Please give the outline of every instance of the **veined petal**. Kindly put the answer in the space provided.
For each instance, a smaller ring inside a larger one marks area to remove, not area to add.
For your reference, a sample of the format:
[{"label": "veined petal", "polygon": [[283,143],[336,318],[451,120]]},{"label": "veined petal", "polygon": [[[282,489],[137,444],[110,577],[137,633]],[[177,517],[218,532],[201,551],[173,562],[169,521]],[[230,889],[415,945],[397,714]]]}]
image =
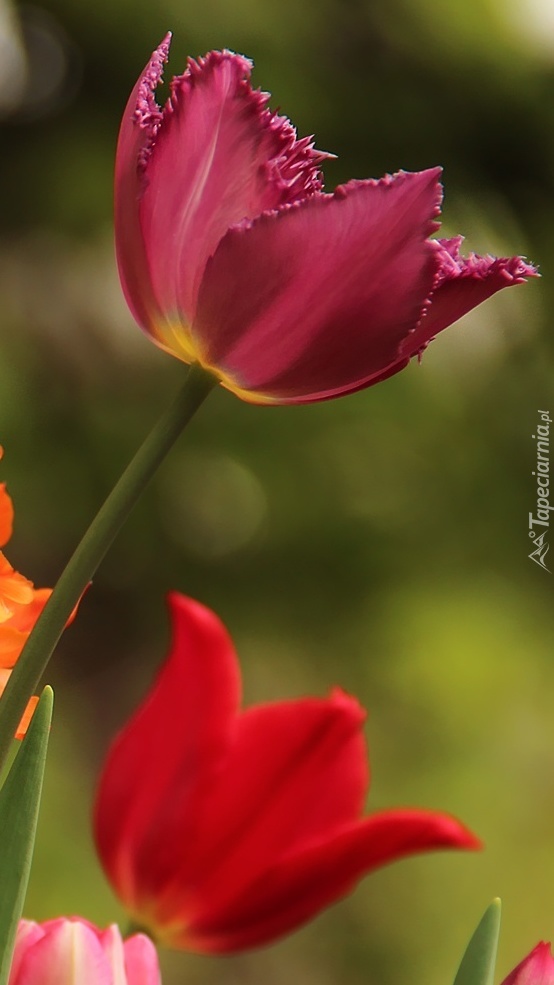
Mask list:
[{"label": "veined petal", "polygon": [[114,196],[115,243],[119,273],[123,291],[131,312],[140,326],[146,328],[160,316],[153,293],[145,248],[142,238],[139,217],[139,203],[144,187],[144,163],[159,127],[162,115],[153,95],[163,75],[163,67],[168,57],[170,37],[169,33],[153,55],[133,89],[124,112],[120,129],[116,154]]},{"label": "veined petal", "polygon": [[551,945],[541,941],[526,958],[507,976],[502,985],[554,985],[554,959],[551,953]]},{"label": "veined petal", "polygon": [[[225,51],[211,53],[196,62],[190,58],[186,72],[172,81],[170,97],[145,166],[146,185],[140,202],[140,219],[154,292],[160,309],[165,313],[170,334],[176,322],[187,327],[193,322],[199,285],[207,261],[230,226],[265,211],[304,198],[321,186],[317,165],[323,156],[314,151],[310,142],[298,141],[290,122],[267,110],[268,95],[253,90],[249,83],[252,62],[241,56]],[[153,329],[160,341],[172,347],[173,338],[162,325]]]},{"label": "veined petal", "polygon": [[[327,155],[315,151],[311,138],[297,139],[296,132],[288,120],[267,109],[269,95],[253,90],[250,84],[251,61],[230,51],[212,52],[197,61],[189,59],[185,73],[172,80],[170,98],[161,112],[153,97],[169,47],[168,37],[150,63],[128,105],[121,132],[116,173],[116,233],[120,266],[127,296],[132,295],[135,318],[165,347],[173,351],[177,343],[172,332],[179,325],[183,344],[194,315],[198,288],[207,260],[232,224],[310,195],[321,187],[319,165]],[[143,305],[134,297],[141,292],[139,273],[149,279]],[[129,170],[134,168],[133,180],[129,183]],[[139,246],[130,238],[138,233]],[[132,211],[132,230],[127,226]],[[130,184],[135,188],[130,199]]]},{"label": "veined petal", "polygon": [[400,810],[383,812],[350,824],[331,838],[310,845],[279,858],[245,889],[240,898],[229,896],[219,910],[212,905],[203,913],[196,913],[187,929],[186,946],[199,951],[216,952],[230,952],[263,944],[302,924],[350,891],[360,878],[376,868],[411,854],[444,848],[477,849],[481,843],[459,822],[448,815],[420,810]]},{"label": "veined petal", "polygon": [[459,236],[448,240],[437,240],[433,242],[440,264],[437,281],[417,329],[405,339],[400,349],[400,355],[411,356],[419,353],[437,334],[497,292],[506,287],[523,283],[530,277],[539,276],[537,269],[522,257],[496,258],[490,255],[481,256],[471,253],[466,259],[460,255],[460,247],[464,238]]},{"label": "veined petal", "polygon": [[398,351],[402,339],[415,329],[437,276],[439,258],[427,237],[438,227],[434,221],[441,201],[440,168],[417,173],[402,173],[379,180],[353,181],[329,195],[318,194],[307,201],[229,230],[208,265],[201,285],[193,333],[200,340],[203,361],[221,375],[224,384],[254,402],[296,403],[322,399],[358,389],[381,376],[399,360]]},{"label": "veined petal", "polygon": [[183,884],[187,885],[186,902],[193,908],[195,895],[202,900],[201,906],[229,891],[236,894],[266,869],[268,861],[311,840],[330,835],[362,811],[369,780],[369,765],[363,730],[366,712],[354,698],[336,689],[328,699],[309,698],[255,706],[239,715],[235,736],[216,786],[204,805],[204,815],[198,822],[198,838],[180,867],[175,869],[173,882],[159,899],[157,908],[160,925],[179,908]]},{"label": "veined petal", "polygon": [[99,854],[108,875],[131,910],[158,894],[171,877],[183,853],[188,852],[196,837],[200,807],[222,768],[238,706],[240,681],[235,653],[227,632],[214,613],[192,600],[174,593],[169,597],[174,636],[170,653],[146,699],[112,745],[99,786],[95,815],[95,834]]}]

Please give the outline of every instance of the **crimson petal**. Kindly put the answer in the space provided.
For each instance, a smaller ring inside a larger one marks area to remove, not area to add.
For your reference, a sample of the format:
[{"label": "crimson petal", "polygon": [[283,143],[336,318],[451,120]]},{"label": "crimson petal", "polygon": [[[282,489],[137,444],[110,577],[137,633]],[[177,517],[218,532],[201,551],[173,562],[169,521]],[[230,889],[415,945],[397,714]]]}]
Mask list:
[{"label": "crimson petal", "polygon": [[474,849],[480,847],[479,841],[459,822],[448,815],[427,811],[407,809],[383,812],[353,823],[332,837],[288,854],[266,869],[254,883],[249,884],[239,898],[229,895],[219,910],[212,905],[202,914],[196,914],[188,928],[187,944],[200,951],[231,952],[263,944],[306,922],[326,907],[348,893],[362,876],[375,869],[405,856],[442,848]]},{"label": "crimson petal", "polygon": [[169,598],[174,635],[170,654],[147,697],[114,742],[108,754],[98,790],[95,814],[95,836],[100,857],[108,875],[129,907],[134,909],[165,885],[179,862],[179,851],[186,852],[196,833],[198,812],[219,771],[227,749],[239,700],[240,678],[233,646],[223,625],[210,610],[186,597],[173,594]]},{"label": "crimson petal", "polygon": [[362,811],[369,780],[369,767],[363,729],[366,713],[355,699],[336,689],[328,699],[309,698],[257,706],[241,713],[225,764],[211,795],[204,803],[204,817],[198,822],[198,839],[183,871],[176,870],[173,882],[159,911],[175,912],[184,896],[191,908],[217,896],[223,886],[237,894],[267,867],[268,860],[311,840],[329,836]]}]

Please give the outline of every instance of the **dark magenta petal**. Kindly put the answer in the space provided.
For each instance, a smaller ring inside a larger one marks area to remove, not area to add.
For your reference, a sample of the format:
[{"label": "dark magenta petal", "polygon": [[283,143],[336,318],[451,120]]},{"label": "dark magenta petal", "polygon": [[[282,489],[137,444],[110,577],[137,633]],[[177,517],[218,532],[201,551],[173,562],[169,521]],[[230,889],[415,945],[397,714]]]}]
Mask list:
[{"label": "dark magenta petal", "polygon": [[194,333],[201,341],[205,361],[257,399],[269,398],[284,403],[305,402],[359,389],[397,363],[400,343],[416,327],[437,275],[439,259],[427,236],[435,229],[441,194],[439,168],[415,174],[403,173],[377,181],[353,181],[330,195],[318,195],[300,204],[230,230],[208,263],[200,291]]},{"label": "dark magenta petal", "polygon": [[141,154],[142,187],[134,203],[134,221],[139,210],[141,237],[147,255],[150,285],[163,318],[153,327],[164,343],[164,327],[170,333],[177,323],[190,326],[194,313],[198,288],[207,260],[231,225],[282,205],[306,198],[321,187],[319,166],[325,155],[314,150],[311,139],[296,140],[296,132],[287,119],[267,110],[268,95],[252,89],[249,80],[252,65],[248,59],[228,51],[212,52],[197,61],[189,59],[186,72],[172,80],[170,98],[156,120],[148,146]]},{"label": "dark magenta petal", "polygon": [[523,283],[530,277],[538,276],[537,270],[522,257],[500,258],[470,254],[466,259],[460,255],[460,247],[464,238],[459,236],[449,240],[436,240],[434,244],[440,264],[437,281],[425,312],[415,332],[407,338],[401,347],[401,355],[410,356],[418,354],[437,334],[497,292],[506,287]]},{"label": "dark magenta petal", "polygon": [[114,742],[108,754],[98,790],[95,814],[95,835],[99,854],[107,874],[125,903],[134,910],[140,901],[163,888],[197,837],[198,816],[204,799],[216,781],[227,751],[239,700],[239,672],[233,647],[225,629],[214,613],[190,599],[174,594],[169,597],[174,636],[170,653],[147,697]]},{"label": "dark magenta petal", "polygon": [[502,985],[554,985],[554,959],[551,952],[551,945],[541,941],[526,958],[507,976]]},{"label": "dark magenta petal", "polygon": [[329,839],[305,847],[275,860],[270,860],[267,869],[236,898],[222,888],[219,903],[214,899],[209,907],[195,916],[188,930],[188,944],[200,951],[231,952],[267,943],[306,922],[326,907],[348,893],[361,878],[372,870],[406,856],[443,848],[475,849],[481,846],[478,840],[453,817],[439,813],[405,809],[384,812],[353,823]]},{"label": "dark magenta petal", "polygon": [[168,58],[170,35],[168,35],[154,53],[132,92],[124,112],[120,129],[116,154],[114,200],[114,215],[116,252],[121,283],[129,307],[138,324],[146,330],[161,317],[153,292],[146,251],[139,220],[139,202],[145,187],[144,164],[162,118],[161,110],[157,105],[153,94],[163,76],[163,67]]}]

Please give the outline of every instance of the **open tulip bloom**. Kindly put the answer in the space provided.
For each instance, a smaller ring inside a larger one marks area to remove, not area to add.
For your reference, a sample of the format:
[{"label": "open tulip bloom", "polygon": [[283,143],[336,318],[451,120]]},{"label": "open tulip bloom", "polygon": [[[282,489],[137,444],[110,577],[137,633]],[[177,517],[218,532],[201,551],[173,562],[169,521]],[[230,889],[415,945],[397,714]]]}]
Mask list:
[{"label": "open tulip bloom", "polygon": [[170,96],[162,110],[153,97],[169,52],[169,34],[138,80],[124,112],[117,149],[115,187],[115,227],[118,264],[124,293],[136,321],[159,346],[187,363],[199,363],[242,398],[255,403],[300,403],[326,399],[367,387],[401,370],[434,336],[503,287],[520,283],[537,272],[520,257],[460,256],[461,237],[433,241],[441,201],[440,168],[349,182],[329,194],[323,192],[320,164],[329,155],[316,151],[310,138],[299,139],[288,120],[267,109],[268,95],[250,87],[251,61],[230,51],[214,51],[197,61],[189,60],[185,73],[172,79]]},{"label": "open tulip bloom", "polygon": [[240,712],[240,674],[236,656],[226,629],[212,611],[186,597],[174,594],[169,598],[174,633],[170,653],[147,697],[114,742],[106,760],[96,800],[95,829],[97,848],[108,878],[135,921],[170,946],[206,952],[231,952],[266,943],[299,926],[351,890],[363,874],[403,856],[439,848],[477,848],[478,840],[456,820],[445,814],[413,809],[393,810],[362,817],[369,779],[369,766],[363,731],[365,713],[356,700],[336,688],[327,699],[310,698],[264,704]]}]

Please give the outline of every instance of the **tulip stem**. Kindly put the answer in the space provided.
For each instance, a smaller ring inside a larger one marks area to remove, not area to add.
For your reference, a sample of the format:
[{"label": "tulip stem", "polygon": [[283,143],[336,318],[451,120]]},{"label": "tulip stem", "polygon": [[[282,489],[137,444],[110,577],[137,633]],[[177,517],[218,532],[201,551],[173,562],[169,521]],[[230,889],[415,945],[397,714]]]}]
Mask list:
[{"label": "tulip stem", "polygon": [[67,621],[123,524],[145,488],[185,427],[208,394],[217,383],[216,377],[197,364],[193,364],[188,371],[185,384],[177,397],[159,420],[147,437],[102,506],[64,569],[17,662],[0,701],[0,768],[5,761],[15,732],[29,697],[34,693]]}]

